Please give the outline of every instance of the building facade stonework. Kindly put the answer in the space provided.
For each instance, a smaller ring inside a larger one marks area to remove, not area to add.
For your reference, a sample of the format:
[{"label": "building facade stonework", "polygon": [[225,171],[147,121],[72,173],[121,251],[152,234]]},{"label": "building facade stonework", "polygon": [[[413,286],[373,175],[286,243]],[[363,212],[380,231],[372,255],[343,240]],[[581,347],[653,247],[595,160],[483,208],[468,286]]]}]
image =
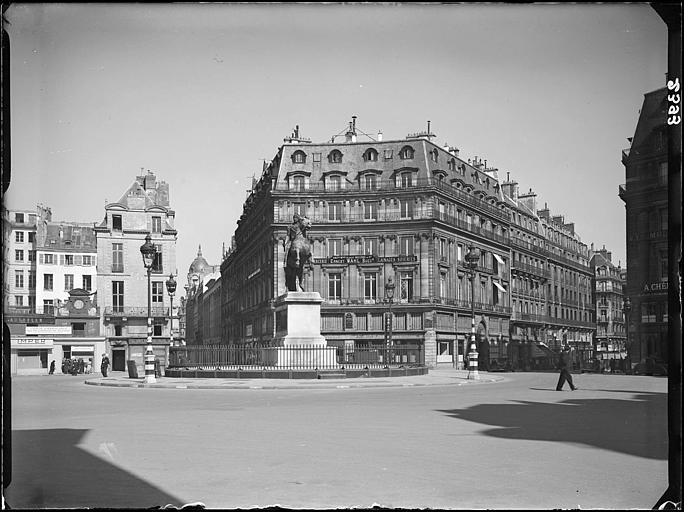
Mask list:
[{"label": "building facade stonework", "polygon": [[164,283],[170,274],[176,274],[176,246],[177,232],[174,226],[175,212],[170,206],[168,183],[158,181],[154,173],[148,171],[135,179],[119,200],[105,205],[105,217],[95,228],[97,238],[98,302],[101,313],[101,333],[106,339],[113,371],[125,371],[128,359],[135,362],[139,375],[143,374],[144,361],[143,357],[147,339],[148,291],[147,272],[144,266],[140,250],[149,232],[157,251],[151,274],[151,316],[153,320],[153,352],[163,368],[167,365],[171,331],[170,300]]},{"label": "building facade stonework", "polygon": [[[305,280],[305,290],[319,292],[324,300],[321,311],[321,332],[332,346],[374,346],[384,345],[384,314],[389,310],[384,289],[390,277],[396,284],[392,307],[394,345],[423,347],[427,365],[446,363],[461,365],[470,331],[473,299],[481,367],[533,368],[552,364],[553,347],[565,339],[590,356],[594,329],[591,273],[587,246],[581,242],[572,224],[545,209],[537,210],[535,193],[520,194],[516,182],[500,180],[498,169],[490,168],[481,159],[463,160],[455,147],[436,145],[429,130],[400,140],[358,140],[354,122],[342,142],[313,143],[296,133],[285,139],[272,161],[265,164],[245,203],[230,251],[221,265],[223,342],[267,346],[273,337],[273,299],[285,293],[284,246],[287,230],[295,214],[307,216],[313,223],[308,235],[312,243],[312,265]],[[472,293],[465,257],[471,244],[481,251]]]},{"label": "building facade stonework", "polygon": [[631,147],[622,151],[622,162],[625,167],[626,182],[619,189],[619,196],[626,203],[627,279],[626,294],[630,304],[628,318],[628,351],[632,363],[667,364],[668,314],[668,198],[667,89],[663,88],[645,94],[634,136],[630,137]]}]

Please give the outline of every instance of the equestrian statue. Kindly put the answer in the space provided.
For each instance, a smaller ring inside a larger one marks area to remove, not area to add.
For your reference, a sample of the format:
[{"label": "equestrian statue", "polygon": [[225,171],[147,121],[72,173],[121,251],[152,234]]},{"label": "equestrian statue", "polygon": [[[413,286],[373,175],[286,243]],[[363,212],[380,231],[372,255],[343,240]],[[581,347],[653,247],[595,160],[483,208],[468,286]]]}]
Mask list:
[{"label": "equestrian statue", "polygon": [[310,268],[311,264],[311,247],[307,237],[307,232],[311,225],[311,221],[306,217],[295,213],[293,217],[293,221],[287,230],[287,237],[284,242],[285,252],[285,259],[284,263],[286,286],[288,291],[304,291],[302,284],[303,280],[303,273],[305,266]]}]

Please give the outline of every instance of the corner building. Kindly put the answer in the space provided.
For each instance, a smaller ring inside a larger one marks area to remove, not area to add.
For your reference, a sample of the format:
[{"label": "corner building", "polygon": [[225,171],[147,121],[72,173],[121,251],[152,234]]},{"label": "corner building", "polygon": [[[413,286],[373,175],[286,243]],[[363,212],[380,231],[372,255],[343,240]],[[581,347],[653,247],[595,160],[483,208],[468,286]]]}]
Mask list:
[{"label": "corner building", "polygon": [[630,139],[631,147],[622,151],[622,162],[625,167],[626,183],[619,186],[619,196],[624,201],[626,210],[627,272],[626,296],[631,306],[627,316],[628,353],[632,364],[647,363],[667,364],[668,350],[668,200],[667,88],[663,88],[645,94],[634,135]]},{"label": "corner building", "polygon": [[[403,140],[359,140],[352,122],[342,142],[313,143],[296,133],[286,139],[271,162],[265,165],[246,202],[229,252],[221,266],[222,282],[223,340],[233,343],[267,345],[273,337],[272,299],[286,292],[283,262],[286,231],[295,213],[307,216],[313,224],[308,236],[312,243],[312,269],[305,280],[305,290],[319,292],[324,300],[321,311],[321,331],[330,345],[384,347],[383,314],[388,311],[384,288],[390,277],[397,283],[392,306],[394,345],[423,346],[426,364],[451,363],[462,365],[471,325],[472,288],[464,258],[471,243],[481,251],[474,286],[475,315],[481,367],[521,365],[532,366],[535,352],[518,347],[528,342],[541,352],[548,328],[546,288],[537,287],[540,300],[536,310],[525,300],[512,299],[513,269],[544,273],[550,265],[542,228],[531,228],[530,223],[543,224],[533,209],[515,218],[520,199],[506,196],[497,171],[478,160],[465,162],[454,147],[435,145],[429,132],[414,134]],[[582,247],[563,244],[562,251],[574,251],[573,263],[590,273]],[[517,267],[512,264],[512,236],[520,240],[516,254]],[[524,224],[537,235],[538,240],[522,233]],[[549,243],[561,249],[561,239]],[[513,317],[514,303],[521,314]],[[565,269],[572,266],[555,259]],[[570,322],[557,322],[559,329]],[[537,311],[533,320],[530,311]]]},{"label": "corner building", "polygon": [[98,303],[101,313],[101,334],[106,338],[106,350],[111,353],[112,371],[126,371],[126,360],[134,360],[140,376],[144,374],[144,355],[147,339],[148,293],[147,271],[143,263],[140,248],[145,242],[145,237],[149,232],[157,251],[151,274],[151,314],[153,325],[152,348],[163,369],[167,364],[171,333],[170,299],[166,291],[165,282],[171,273],[175,274],[177,232],[174,227],[175,211],[170,208],[168,183],[157,181],[155,173],[148,172],[137,177],[118,201],[105,205],[105,218],[94,227],[97,238],[97,279]]}]

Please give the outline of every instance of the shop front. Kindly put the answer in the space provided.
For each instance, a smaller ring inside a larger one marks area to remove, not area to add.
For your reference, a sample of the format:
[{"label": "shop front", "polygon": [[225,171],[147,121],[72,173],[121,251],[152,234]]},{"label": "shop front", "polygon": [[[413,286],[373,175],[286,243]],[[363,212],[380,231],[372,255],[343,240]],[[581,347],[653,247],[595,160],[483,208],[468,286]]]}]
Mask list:
[{"label": "shop front", "polygon": [[47,374],[49,370],[49,361],[52,357],[54,346],[53,338],[25,337],[16,336],[11,338],[10,349],[11,347],[10,362],[12,375],[36,375]]}]

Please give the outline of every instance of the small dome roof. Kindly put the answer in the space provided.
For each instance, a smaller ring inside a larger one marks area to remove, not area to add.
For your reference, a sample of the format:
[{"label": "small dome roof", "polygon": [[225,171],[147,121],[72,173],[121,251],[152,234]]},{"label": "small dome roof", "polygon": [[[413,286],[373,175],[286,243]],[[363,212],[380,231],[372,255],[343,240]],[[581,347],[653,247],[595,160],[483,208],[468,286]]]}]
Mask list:
[{"label": "small dome roof", "polygon": [[191,274],[195,273],[199,274],[203,274],[210,266],[206,259],[202,257],[201,246],[200,244],[198,251],[197,257],[192,262],[189,268],[189,273]]}]

